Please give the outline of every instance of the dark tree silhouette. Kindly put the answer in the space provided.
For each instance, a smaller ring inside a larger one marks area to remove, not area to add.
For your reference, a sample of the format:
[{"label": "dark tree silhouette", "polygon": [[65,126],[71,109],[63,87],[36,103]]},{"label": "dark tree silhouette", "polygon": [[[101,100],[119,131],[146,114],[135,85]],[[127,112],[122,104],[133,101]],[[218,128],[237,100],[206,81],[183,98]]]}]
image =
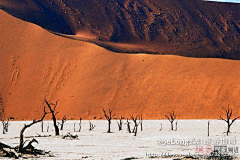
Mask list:
[{"label": "dark tree silhouette", "polygon": [[43,122],[45,121],[42,121],[41,124],[41,130],[43,133],[44,129],[44,123]]},{"label": "dark tree silhouette", "polygon": [[118,117],[119,121],[119,123],[117,120],[118,127],[120,132],[122,129],[123,121],[124,117],[122,115],[119,119]]},{"label": "dark tree silhouette", "polygon": [[90,122],[92,121],[89,121],[89,125],[90,125],[89,131],[92,131],[95,127],[95,125],[92,125],[94,124]]},{"label": "dark tree silhouette", "polygon": [[240,118],[240,116],[237,117],[231,120],[232,114],[233,112],[231,108],[230,109],[228,104],[228,108],[225,110],[226,114],[226,119],[225,119],[220,116],[220,120],[222,120],[226,122],[227,124],[227,132],[226,132],[228,136],[230,132],[231,134],[230,129],[231,127],[234,122],[239,118]]},{"label": "dark tree silhouette", "polygon": [[[35,124],[43,121],[45,117],[48,113],[46,111],[44,106],[44,113],[41,119],[39,120],[35,120],[34,118],[33,122],[27,125],[25,124],[20,133],[20,141],[19,148],[19,152],[24,153],[25,153],[27,148],[24,148],[24,142],[25,144],[24,139],[24,131],[28,128]],[[32,145],[31,144],[33,141],[28,144],[28,145]]]},{"label": "dark tree silhouette", "polygon": [[56,112],[55,111],[59,101],[56,101],[55,105],[54,103],[49,103],[45,98],[45,103],[46,103],[52,115],[53,124],[55,129],[55,134],[56,136],[60,134],[59,131],[59,129],[57,123],[56,116],[59,112],[54,113]]},{"label": "dark tree silhouette", "polygon": [[0,113],[0,120],[2,123],[3,129],[3,133],[4,135],[7,131],[8,133],[8,128],[10,125],[9,120],[13,120],[15,118],[11,117],[10,117],[6,120],[8,121],[5,121],[6,117],[6,114],[4,108],[2,104],[1,99],[0,100],[0,108],[1,106]]},{"label": "dark tree silhouette", "polygon": [[6,132],[6,125],[8,128],[8,125],[6,121],[5,123],[6,115],[3,105],[3,101],[0,93],[0,108],[1,106],[0,111],[0,121],[2,122],[3,128],[3,134],[7,133]]},{"label": "dark tree silhouette", "polygon": [[135,117],[132,115],[130,116],[132,120],[134,123],[134,127],[132,133],[133,131],[135,137],[137,134],[138,128],[138,124],[139,126],[140,122],[138,122],[138,116],[135,116]]},{"label": "dark tree silhouette", "polygon": [[174,111],[173,109],[172,112],[169,112],[169,116],[167,115],[164,116],[169,120],[169,121],[171,124],[171,128],[172,132],[174,129],[173,125],[175,120],[177,116]]},{"label": "dark tree silhouette", "polygon": [[61,127],[60,130],[63,130],[64,123],[65,123],[67,119],[66,120],[66,116],[64,116],[61,121],[60,124]]},{"label": "dark tree silhouette", "polygon": [[159,131],[162,131],[162,123],[160,123],[161,127]]},{"label": "dark tree silhouette", "polygon": [[127,118],[127,128],[129,133],[131,133],[131,128],[129,120]]},{"label": "dark tree silhouette", "polygon": [[82,118],[80,118],[79,125],[79,132],[81,132],[82,124]]},{"label": "dark tree silhouette", "polygon": [[178,121],[176,121],[175,124],[176,128],[175,126],[175,131],[177,131],[178,127]]},{"label": "dark tree silhouette", "polygon": [[104,109],[103,108],[104,115],[108,122],[108,129],[107,133],[111,133],[111,121],[115,116],[115,114],[112,114],[112,110],[110,109],[109,108],[109,113],[108,115]]},{"label": "dark tree silhouette", "polygon": [[141,131],[143,131],[143,117],[141,113],[140,118],[140,123]]},{"label": "dark tree silhouette", "polygon": [[210,121],[208,121],[208,136],[210,136]]},{"label": "dark tree silhouette", "polygon": [[47,131],[48,133],[49,131],[49,124],[48,122]]},{"label": "dark tree silhouette", "polygon": [[3,127],[3,133],[4,135],[7,131],[8,133],[8,127],[10,126],[9,119],[10,121],[9,117],[7,121],[2,120],[4,121],[2,121]]}]

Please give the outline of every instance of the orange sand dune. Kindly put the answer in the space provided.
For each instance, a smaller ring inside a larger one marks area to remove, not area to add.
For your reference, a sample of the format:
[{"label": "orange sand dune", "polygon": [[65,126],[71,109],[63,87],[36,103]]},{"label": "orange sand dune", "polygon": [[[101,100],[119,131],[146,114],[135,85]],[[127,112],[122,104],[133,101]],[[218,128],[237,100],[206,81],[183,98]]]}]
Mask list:
[{"label": "orange sand dune", "polygon": [[44,102],[44,96],[50,101],[60,100],[57,110],[59,111],[58,117],[65,115],[69,118],[84,118],[103,117],[102,108],[111,108],[118,116],[122,115],[127,116],[131,114],[143,114],[144,118],[152,119],[163,118],[173,107],[181,118],[218,118],[220,114],[224,113],[222,107],[230,104],[236,113],[240,114],[239,108],[240,86],[240,61],[227,60],[221,59],[207,59],[187,58],[175,56],[165,56],[140,54],[136,55],[114,53],[92,44],[69,39],[54,35],[37,26],[15,18],[0,10],[0,75],[0,89],[6,111],[8,115],[20,119],[30,119],[40,116]]}]

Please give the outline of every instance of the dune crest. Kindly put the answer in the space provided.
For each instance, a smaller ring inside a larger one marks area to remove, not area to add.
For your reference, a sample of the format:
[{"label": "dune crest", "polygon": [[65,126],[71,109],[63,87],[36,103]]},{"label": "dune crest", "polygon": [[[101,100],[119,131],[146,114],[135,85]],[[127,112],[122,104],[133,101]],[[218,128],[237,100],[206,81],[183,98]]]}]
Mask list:
[{"label": "dune crest", "polygon": [[[25,1],[7,0],[0,0],[0,7],[12,15],[19,18],[39,25],[48,30],[61,34],[70,35],[71,38],[89,41],[93,43],[115,52],[139,53],[143,52],[151,54],[165,54],[178,55],[190,57],[218,58],[235,59],[240,59],[240,38],[240,15],[240,4],[234,3],[224,3],[210,2],[199,0],[114,0],[110,1],[106,0],[89,0],[85,1],[69,0],[51,0],[39,1],[29,0]],[[133,49],[119,44],[123,44],[136,45]]]}]

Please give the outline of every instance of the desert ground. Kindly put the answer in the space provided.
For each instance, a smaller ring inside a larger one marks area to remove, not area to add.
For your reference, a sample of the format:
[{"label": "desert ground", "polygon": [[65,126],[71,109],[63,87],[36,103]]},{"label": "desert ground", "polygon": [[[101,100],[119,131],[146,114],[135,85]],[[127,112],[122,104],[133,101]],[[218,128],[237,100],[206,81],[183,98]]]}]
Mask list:
[{"label": "desert ground", "polygon": [[[112,133],[107,133],[107,121],[103,120],[92,121],[92,123],[96,126],[93,131],[89,131],[89,121],[83,121],[81,132],[77,132],[79,128],[78,121],[67,121],[64,126],[64,128],[61,132],[60,136],[54,136],[54,132],[52,124],[52,121],[44,121],[44,132],[41,132],[41,123],[37,124],[25,131],[25,140],[30,140],[35,137],[40,144],[34,143],[34,146],[39,149],[43,149],[47,151],[51,151],[51,157],[43,157],[45,156],[34,157],[37,159],[75,159],[98,160],[123,160],[129,158],[142,160],[153,159],[164,159],[162,160],[182,158],[189,155],[206,155],[206,157],[210,155],[207,151],[207,146],[215,147],[213,146],[226,146],[234,148],[240,147],[240,139],[239,135],[240,125],[239,121],[233,124],[231,129],[232,133],[228,136],[224,133],[226,130],[226,126],[224,122],[219,120],[210,120],[210,137],[207,136],[207,124],[208,120],[178,120],[178,127],[177,131],[171,131],[169,121],[163,120],[147,120],[143,122],[143,131],[140,131],[140,126],[138,129],[138,133],[136,137],[132,133],[128,133],[126,122],[124,120],[123,131],[118,131],[117,122],[112,120]],[[24,124],[28,124],[31,122],[24,121],[15,122],[17,121],[11,123],[8,133],[4,135],[0,132],[0,141],[12,146],[17,146],[19,143],[19,133]],[[62,139],[62,136],[68,133],[75,135],[78,135],[78,139],[71,140],[67,139]],[[184,145],[188,143],[183,143],[178,144],[177,140],[189,140],[193,142],[200,142],[199,143]],[[229,144],[230,142],[216,144],[215,140],[235,140],[234,144]],[[171,140],[176,142],[170,144],[159,143],[173,139]],[[196,148],[203,147],[203,152],[198,152]],[[37,137],[40,135],[52,135],[49,137]],[[76,132],[74,132],[74,123],[76,123]],[[239,152],[233,156],[239,157],[240,156]],[[47,132],[47,127],[49,124],[49,132]],[[133,127],[132,121],[130,126]],[[162,129],[160,132],[161,125],[162,123]],[[176,155],[176,157],[172,156],[170,155]]]}]

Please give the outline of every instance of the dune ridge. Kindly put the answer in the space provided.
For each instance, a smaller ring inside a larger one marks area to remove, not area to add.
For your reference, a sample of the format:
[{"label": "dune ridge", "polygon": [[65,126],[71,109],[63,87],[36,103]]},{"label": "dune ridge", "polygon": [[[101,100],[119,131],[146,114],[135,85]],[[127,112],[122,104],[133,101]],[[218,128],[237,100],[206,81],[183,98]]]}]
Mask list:
[{"label": "dune ridge", "polygon": [[[24,1],[8,0],[0,0],[0,7],[10,14],[21,19],[37,24],[48,30],[61,34],[70,35],[71,38],[82,40],[84,39],[101,46],[109,50],[117,52],[134,53],[165,54],[178,55],[192,57],[240,59],[239,36],[240,38],[240,4],[234,3],[224,3],[210,2],[199,0],[110,0],[90,0],[86,1],[70,0],[48,0],[42,1],[28,0]],[[133,48],[129,48],[129,45],[134,46]]]}]

